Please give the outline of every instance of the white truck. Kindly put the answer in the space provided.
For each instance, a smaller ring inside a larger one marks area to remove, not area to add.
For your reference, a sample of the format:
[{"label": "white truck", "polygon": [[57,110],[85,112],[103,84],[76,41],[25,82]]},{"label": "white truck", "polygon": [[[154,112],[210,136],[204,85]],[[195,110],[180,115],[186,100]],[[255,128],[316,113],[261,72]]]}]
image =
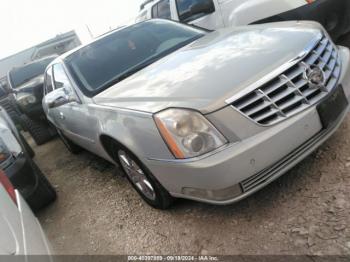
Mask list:
[{"label": "white truck", "polygon": [[170,19],[199,26],[210,30],[214,30],[225,27],[262,23],[296,20],[309,20],[316,21],[322,24],[334,39],[338,38],[344,34],[350,31],[350,0],[147,0],[141,5],[140,12],[136,19],[136,23],[142,21],[154,18],[159,18]]}]

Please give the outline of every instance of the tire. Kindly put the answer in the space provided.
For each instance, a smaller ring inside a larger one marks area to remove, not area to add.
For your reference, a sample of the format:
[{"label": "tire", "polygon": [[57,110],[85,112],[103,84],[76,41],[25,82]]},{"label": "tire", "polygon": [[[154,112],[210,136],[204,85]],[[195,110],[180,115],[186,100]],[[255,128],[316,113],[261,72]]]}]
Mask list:
[{"label": "tire", "polygon": [[[114,152],[116,153],[115,158],[116,156],[117,161],[124,173],[126,177],[133,187],[138,193],[145,202],[154,208],[164,210],[169,208],[173,203],[175,199],[171,196],[167,190],[161,185],[144,164],[131,152],[126,148],[118,145],[114,147]],[[141,190],[139,186],[137,186],[131,177],[126,170],[123,164],[119,154],[120,152],[124,152],[131,160],[135,162],[142,171],[148,182],[151,186],[154,192],[154,200],[148,196]]]},{"label": "tire", "polygon": [[19,137],[27,154],[31,157],[29,158],[33,158],[35,155],[35,153],[31,146],[30,146],[26,140],[20,132],[19,133]]},{"label": "tire", "polygon": [[28,131],[37,145],[41,145],[51,140],[53,136],[52,135],[49,129],[49,126],[39,121],[30,119],[26,115],[22,115],[21,118],[21,124],[23,127],[23,129]]},{"label": "tire", "polygon": [[32,162],[32,166],[34,171],[37,176],[37,187],[35,191],[27,198],[27,201],[29,205],[32,209],[33,211],[37,211],[47,206],[51,203],[55,201],[57,197],[56,191],[55,190],[51,184],[44,175],[39,168],[34,162]]},{"label": "tire", "polygon": [[58,129],[57,128],[57,132],[61,140],[69,152],[73,154],[79,154],[83,149],[68,138]]}]

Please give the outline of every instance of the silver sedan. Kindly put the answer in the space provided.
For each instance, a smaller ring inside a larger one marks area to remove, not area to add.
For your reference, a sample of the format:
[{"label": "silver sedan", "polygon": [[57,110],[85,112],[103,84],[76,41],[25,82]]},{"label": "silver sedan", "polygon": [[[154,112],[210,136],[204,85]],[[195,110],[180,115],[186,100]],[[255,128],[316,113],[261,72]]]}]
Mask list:
[{"label": "silver sedan", "polygon": [[290,22],[231,28],[212,32],[164,20],[151,20],[117,30],[109,33],[60,57],[48,66],[45,76],[45,94],[43,106],[48,118],[56,127],[68,150],[77,153],[82,147],[122,167],[132,185],[147,203],[157,208],[168,208],[175,198],[186,198],[214,204],[229,204],[240,200],[255,192],[280,176],[303,159],[327,139],[337,128],[347,113],[350,94],[349,50],[335,45],[321,26],[312,22]]}]

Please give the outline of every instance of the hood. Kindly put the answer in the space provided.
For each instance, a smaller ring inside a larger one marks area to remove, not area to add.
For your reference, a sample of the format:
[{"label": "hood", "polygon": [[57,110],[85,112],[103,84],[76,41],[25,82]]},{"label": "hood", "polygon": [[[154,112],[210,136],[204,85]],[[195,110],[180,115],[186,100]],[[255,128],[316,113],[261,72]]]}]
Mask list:
[{"label": "hood", "polygon": [[29,94],[34,95],[37,99],[41,101],[43,94],[44,75],[39,75],[29,80],[20,86],[19,85],[16,89],[15,87],[16,94],[20,95],[21,94]]},{"label": "hood", "polygon": [[[44,86],[44,75],[39,75],[27,81],[23,84],[15,88],[15,98],[19,107],[25,112],[26,112],[31,108],[38,108],[39,105],[41,109],[42,100],[44,94],[43,90]],[[32,101],[25,104],[20,100],[27,100],[28,102],[29,98]]]},{"label": "hood", "polygon": [[182,48],[102,92],[93,98],[94,102],[101,105],[124,108],[154,113],[169,107],[175,107],[190,108],[201,111],[203,113],[208,113],[226,106],[225,101],[241,90],[254,83],[284,64],[297,57],[320,35],[321,28],[318,24],[310,22],[286,22],[280,23],[241,27],[219,30],[208,34],[187,46]]}]

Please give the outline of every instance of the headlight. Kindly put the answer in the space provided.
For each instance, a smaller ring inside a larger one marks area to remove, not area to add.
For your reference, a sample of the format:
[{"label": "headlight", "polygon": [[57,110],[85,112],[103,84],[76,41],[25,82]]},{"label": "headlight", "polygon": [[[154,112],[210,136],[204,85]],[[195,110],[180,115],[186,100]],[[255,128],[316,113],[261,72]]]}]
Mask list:
[{"label": "headlight", "polygon": [[27,106],[29,104],[34,104],[36,102],[36,98],[35,96],[26,94],[27,95],[18,96],[17,99],[18,103],[19,103],[23,106]]},{"label": "headlight", "polygon": [[8,159],[11,155],[10,151],[9,150],[1,138],[0,139],[0,164],[1,164]]},{"label": "headlight", "polygon": [[162,136],[169,148],[176,158],[181,159],[195,157],[207,153],[220,147],[227,143],[227,141],[221,133],[202,115],[196,111],[181,109],[170,109],[157,113],[154,117],[157,126]]}]

